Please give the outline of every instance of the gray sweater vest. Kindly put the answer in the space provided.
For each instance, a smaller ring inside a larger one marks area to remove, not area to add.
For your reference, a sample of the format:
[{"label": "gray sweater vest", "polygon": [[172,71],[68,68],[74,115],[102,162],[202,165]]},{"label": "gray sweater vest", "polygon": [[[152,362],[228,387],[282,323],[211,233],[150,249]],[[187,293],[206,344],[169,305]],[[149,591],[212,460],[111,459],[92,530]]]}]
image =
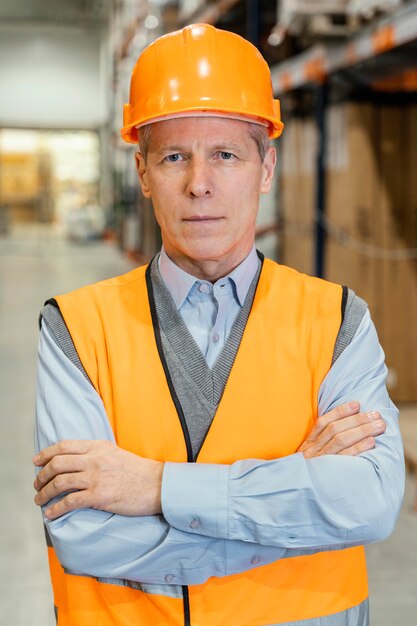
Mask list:
[{"label": "gray sweater vest", "polygon": [[220,401],[239,347],[252,305],[261,267],[260,261],[255,276],[250,286],[243,306],[237,316],[224,346],[212,369],[209,368],[203,355],[187,328],[173,301],[171,296],[160,275],[157,262],[153,262],[151,269],[151,276],[164,356],[166,361],[174,388],[181,405],[189,434],[194,458],[195,459],[208,431]]}]

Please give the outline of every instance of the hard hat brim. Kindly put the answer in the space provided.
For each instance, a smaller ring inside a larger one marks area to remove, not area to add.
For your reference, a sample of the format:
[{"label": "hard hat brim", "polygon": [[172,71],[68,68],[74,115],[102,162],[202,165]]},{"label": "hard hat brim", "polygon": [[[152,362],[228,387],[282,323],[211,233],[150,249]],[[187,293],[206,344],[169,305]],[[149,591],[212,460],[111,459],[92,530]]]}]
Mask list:
[{"label": "hard hat brim", "polygon": [[[251,115],[246,112],[244,114],[234,111],[220,111],[216,109],[200,108],[193,108],[195,109],[173,111],[166,115],[155,117],[150,116],[147,118],[131,122],[121,128],[121,136],[124,141],[134,144],[138,144],[138,135],[137,130],[141,127],[149,124],[172,119],[191,117],[219,117],[229,119],[254,123],[268,128],[268,134],[271,139],[278,138],[282,132],[284,127],[284,123],[274,117],[260,117],[256,115]],[[275,100],[274,103],[278,103],[279,107],[279,101]]]}]

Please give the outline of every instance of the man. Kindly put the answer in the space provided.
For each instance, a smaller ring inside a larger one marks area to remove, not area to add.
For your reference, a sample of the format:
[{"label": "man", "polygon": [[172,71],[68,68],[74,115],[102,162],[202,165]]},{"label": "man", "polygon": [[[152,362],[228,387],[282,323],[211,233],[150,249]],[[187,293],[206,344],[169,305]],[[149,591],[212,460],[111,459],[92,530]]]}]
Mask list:
[{"label": "man", "polygon": [[37,439],[35,502],[44,509],[58,624],[238,626],[288,623],[306,626],[364,626],[368,621],[366,569],[362,544],[384,538],[391,532],[401,503],[404,471],[396,410],[386,394],[383,355],[365,304],[345,288],[303,275],[263,258],[254,248],[255,224],[260,194],[269,191],[277,157],[268,140],[282,132],[278,102],[273,100],[268,67],[256,49],[242,38],[206,25],[194,25],[161,38],[146,49],[135,67],[122,137],[140,143],[136,159],[141,191],[152,200],[164,247],[148,267],[56,298],[43,309],[40,346]]}]

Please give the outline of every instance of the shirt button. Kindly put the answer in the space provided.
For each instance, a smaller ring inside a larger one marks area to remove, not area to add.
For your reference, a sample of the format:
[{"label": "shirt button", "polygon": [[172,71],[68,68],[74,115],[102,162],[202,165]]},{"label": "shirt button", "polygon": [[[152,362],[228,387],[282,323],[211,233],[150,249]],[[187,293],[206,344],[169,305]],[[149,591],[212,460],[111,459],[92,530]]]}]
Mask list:
[{"label": "shirt button", "polygon": [[189,526],[194,529],[199,528],[200,526],[200,521],[198,519],[194,519],[190,522]]},{"label": "shirt button", "polygon": [[207,293],[209,289],[209,287],[205,284],[203,283],[199,285],[199,291],[202,293]]},{"label": "shirt button", "polygon": [[174,579],[174,575],[170,574],[166,574],[168,575],[165,575],[164,579],[166,583],[171,583]]},{"label": "shirt button", "polygon": [[214,333],[212,338],[214,343],[217,343],[219,341],[220,337],[218,333],[216,332]]},{"label": "shirt button", "polygon": [[256,565],[260,563],[261,561],[261,557],[257,555],[256,555],[252,557],[251,562],[252,565]]}]

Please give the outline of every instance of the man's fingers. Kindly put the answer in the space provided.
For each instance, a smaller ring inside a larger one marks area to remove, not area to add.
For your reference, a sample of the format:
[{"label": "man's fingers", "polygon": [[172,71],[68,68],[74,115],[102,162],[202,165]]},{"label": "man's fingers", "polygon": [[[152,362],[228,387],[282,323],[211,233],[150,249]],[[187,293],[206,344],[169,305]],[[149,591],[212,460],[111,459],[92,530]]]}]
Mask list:
[{"label": "man's fingers", "polygon": [[317,424],[322,431],[331,424],[348,417],[358,414],[360,410],[360,405],[358,401],[353,401],[336,407],[327,413],[322,416],[318,417]]},{"label": "man's fingers", "polygon": [[339,455],[343,455],[356,456],[361,453],[365,452],[374,448],[375,446],[375,437],[367,437],[359,442],[339,452]]},{"label": "man's fingers", "polygon": [[45,511],[45,515],[48,519],[53,520],[71,511],[83,508],[89,508],[90,504],[89,492],[85,491],[76,491],[67,495],[61,500],[50,507]]},{"label": "man's fingers", "polygon": [[334,439],[340,440],[343,445],[344,439],[342,433],[356,428],[359,426],[364,426],[364,433],[363,437],[380,434],[385,430],[385,423],[378,412],[369,412],[367,413],[359,413],[330,422],[316,437],[306,440],[300,449],[301,452],[308,448],[312,447],[316,452],[323,448]]},{"label": "man's fingers", "polygon": [[87,487],[86,478],[84,472],[76,472],[78,473],[63,474],[59,474],[44,486],[36,495],[34,500],[37,505],[42,506],[54,498],[68,492],[84,489]]},{"label": "man's fingers", "polygon": [[35,466],[44,466],[48,463],[55,457],[59,455],[74,455],[87,453],[91,447],[92,442],[87,440],[63,440],[43,450],[32,459]]},{"label": "man's fingers", "polygon": [[377,436],[381,434],[385,431],[386,426],[384,420],[375,420],[377,421],[362,424],[356,427],[339,433],[334,436],[327,445],[323,447],[321,454],[339,454],[344,450],[348,449],[358,443],[371,437]]},{"label": "man's fingers", "polygon": [[307,459],[322,454],[339,454],[345,449],[350,447],[367,438],[377,436],[383,433],[386,427],[385,423],[378,412],[370,412],[366,413],[360,413],[336,420],[328,424],[324,430],[314,439],[310,441],[306,441],[299,449]]},{"label": "man's fingers", "polygon": [[358,413],[360,409],[360,404],[356,400],[339,406],[333,409],[324,415],[319,417],[313,428],[307,438],[300,447],[298,451],[304,451],[308,445],[316,441],[320,434],[331,424],[350,416],[352,416]]},{"label": "man's fingers", "polygon": [[85,466],[85,458],[81,455],[59,455],[52,458],[52,460],[48,462],[38,474],[34,482],[34,488],[38,491],[57,476],[61,474],[68,474],[74,472],[79,472],[83,470]]}]

